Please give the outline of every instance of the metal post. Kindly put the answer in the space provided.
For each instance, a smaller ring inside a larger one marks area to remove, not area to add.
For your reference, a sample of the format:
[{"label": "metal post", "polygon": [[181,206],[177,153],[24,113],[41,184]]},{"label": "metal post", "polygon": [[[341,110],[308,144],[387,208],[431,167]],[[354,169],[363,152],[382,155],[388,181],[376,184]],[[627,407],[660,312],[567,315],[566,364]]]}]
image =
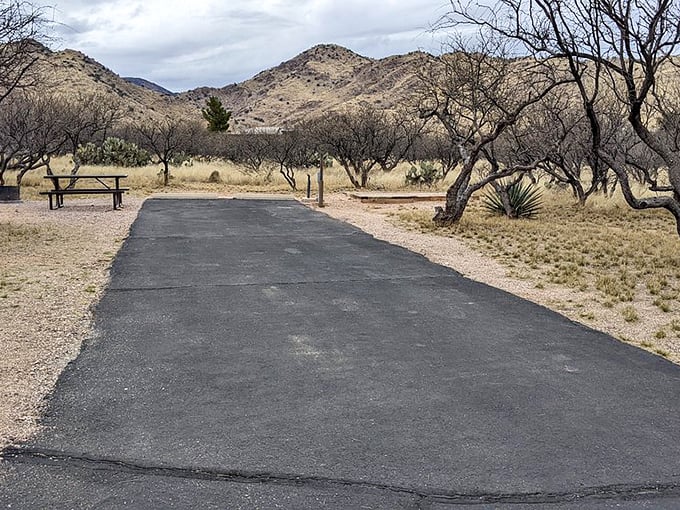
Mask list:
[{"label": "metal post", "polygon": [[323,178],[324,166],[324,159],[323,154],[320,159],[320,169],[318,173],[318,207],[324,207],[324,182]]},{"label": "metal post", "polygon": [[307,176],[307,181],[306,198],[309,199],[311,198],[311,177],[308,173]]}]

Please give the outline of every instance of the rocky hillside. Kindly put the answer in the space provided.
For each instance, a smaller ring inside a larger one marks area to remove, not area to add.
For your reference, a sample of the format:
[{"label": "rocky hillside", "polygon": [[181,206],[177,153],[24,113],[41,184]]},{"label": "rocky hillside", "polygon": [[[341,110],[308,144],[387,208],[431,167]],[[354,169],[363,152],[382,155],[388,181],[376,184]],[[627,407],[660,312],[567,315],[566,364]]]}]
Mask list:
[{"label": "rocky hillside", "polygon": [[94,94],[113,97],[119,101],[123,112],[129,119],[156,118],[167,114],[174,115],[195,115],[194,108],[185,102],[177,101],[172,97],[139,85],[129,82],[93,59],[80,52],[69,49],[55,52],[44,47],[38,65],[42,83],[50,90],[66,95],[87,95]]},{"label": "rocky hillside", "polygon": [[334,45],[318,45],[277,66],[260,73],[250,80],[219,89],[209,88],[200,88],[179,95],[179,99],[188,102],[199,108],[211,94],[219,97],[225,106],[234,112],[235,127],[278,126],[330,110],[363,103],[391,109],[406,102],[414,92],[417,69],[429,55],[418,52],[376,60],[361,56],[345,48]]},{"label": "rocky hillside", "polygon": [[238,131],[246,128],[284,125],[306,117],[319,115],[326,111],[364,103],[391,109],[405,103],[413,93],[416,82],[416,70],[429,55],[418,52],[376,60],[361,56],[345,48],[334,45],[319,45],[246,81],[221,88],[200,88],[177,95],[169,95],[160,87],[156,88],[146,80],[123,78],[80,52],[69,50],[53,52],[45,48],[40,67],[44,82],[51,88],[67,94],[85,93],[112,94],[122,102],[124,111],[130,118],[157,117],[168,114],[200,119],[200,111],[208,97],[212,95],[219,97],[227,108],[233,111],[233,128]]}]

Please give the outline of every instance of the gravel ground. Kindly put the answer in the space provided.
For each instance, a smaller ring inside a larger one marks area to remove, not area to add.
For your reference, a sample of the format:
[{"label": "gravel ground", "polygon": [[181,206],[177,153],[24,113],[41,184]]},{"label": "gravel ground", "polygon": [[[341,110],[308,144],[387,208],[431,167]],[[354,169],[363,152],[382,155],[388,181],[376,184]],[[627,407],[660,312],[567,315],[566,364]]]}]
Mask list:
[{"label": "gravel ground", "polygon": [[[0,312],[3,318],[0,325],[0,448],[26,439],[38,430],[41,408],[62,370],[78,353],[83,340],[94,334],[91,328],[91,308],[98,300],[107,284],[110,264],[126,236],[143,202],[140,198],[126,197],[125,209],[113,212],[107,199],[70,200],[62,210],[48,211],[45,201],[28,201],[18,204],[0,204]],[[594,295],[555,286],[537,289],[530,279],[518,279],[507,276],[508,269],[497,262],[474,251],[458,239],[410,231],[394,225],[389,215],[404,206],[363,204],[342,194],[327,195],[327,207],[320,210],[333,217],[351,223],[378,238],[422,254],[434,262],[453,268],[469,278],[497,287],[558,311],[571,318],[612,335],[631,339],[648,337],[657,324],[667,320],[652,304],[636,303],[643,318],[638,325],[629,325],[618,315],[598,305]],[[680,362],[680,340],[665,338],[645,347],[651,350],[660,349],[667,351],[671,361]],[[432,202],[408,205],[432,211]],[[585,312],[592,312],[596,319],[589,321],[580,320]]]},{"label": "gravel ground", "polygon": [[64,209],[49,211],[45,200],[0,205],[0,313],[3,319],[0,324],[0,448],[25,439],[38,430],[38,418],[44,397],[49,394],[62,370],[78,354],[82,341],[90,335],[91,306],[96,303],[107,283],[109,266],[126,235],[142,203],[142,199],[126,197],[124,210],[113,211],[108,199],[68,200]]}]

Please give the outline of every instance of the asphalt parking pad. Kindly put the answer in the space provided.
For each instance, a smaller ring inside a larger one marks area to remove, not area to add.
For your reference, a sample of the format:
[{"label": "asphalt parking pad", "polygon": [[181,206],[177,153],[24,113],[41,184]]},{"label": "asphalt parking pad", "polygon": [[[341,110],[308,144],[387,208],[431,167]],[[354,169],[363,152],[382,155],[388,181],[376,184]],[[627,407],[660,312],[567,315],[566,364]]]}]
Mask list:
[{"label": "asphalt parking pad", "polygon": [[114,265],[112,285],[96,309],[97,332],[61,378],[47,414],[44,433],[10,454],[0,495],[17,507],[62,501],[122,501],[137,490],[129,505],[142,507],[166,494],[180,506],[222,495],[231,507],[271,507],[422,508],[453,504],[552,504],[561,509],[585,500],[598,509],[625,502],[624,508],[660,508],[680,502],[680,422],[678,408],[680,369],[666,361],[571,322],[555,313],[461,276],[294,203],[234,201],[165,201],[147,201]]}]

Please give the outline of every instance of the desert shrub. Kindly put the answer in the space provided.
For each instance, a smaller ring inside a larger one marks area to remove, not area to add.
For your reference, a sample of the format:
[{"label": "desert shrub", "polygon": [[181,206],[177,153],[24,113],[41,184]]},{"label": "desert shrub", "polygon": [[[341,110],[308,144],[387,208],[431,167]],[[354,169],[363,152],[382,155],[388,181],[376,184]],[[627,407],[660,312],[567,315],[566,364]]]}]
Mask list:
[{"label": "desert shrub", "polygon": [[193,166],[193,158],[189,155],[184,152],[179,152],[173,156],[170,160],[170,165],[176,167],[183,167],[181,166],[189,167]]},{"label": "desert shrub", "polygon": [[102,154],[101,147],[91,142],[79,146],[77,150],[77,155],[80,160],[83,164],[90,165],[97,165],[102,164]]},{"label": "desert shrub", "polygon": [[405,178],[407,185],[428,186],[432,186],[442,179],[441,172],[430,162],[425,161],[420,163],[419,166],[412,165],[406,173]]},{"label": "desert shrub", "polygon": [[77,153],[78,157],[83,164],[96,165],[107,165],[127,167],[139,167],[147,165],[151,162],[151,158],[148,152],[140,148],[134,143],[115,137],[109,137],[99,146],[91,142],[79,147]]},{"label": "desert shrub", "polygon": [[[482,198],[482,204],[484,208],[492,214],[503,215],[513,218],[533,218],[540,212],[542,205],[542,195],[539,189],[529,183],[524,184],[520,181],[508,186],[500,185],[489,190]],[[507,193],[508,204],[509,208],[504,205],[502,194]]]}]

